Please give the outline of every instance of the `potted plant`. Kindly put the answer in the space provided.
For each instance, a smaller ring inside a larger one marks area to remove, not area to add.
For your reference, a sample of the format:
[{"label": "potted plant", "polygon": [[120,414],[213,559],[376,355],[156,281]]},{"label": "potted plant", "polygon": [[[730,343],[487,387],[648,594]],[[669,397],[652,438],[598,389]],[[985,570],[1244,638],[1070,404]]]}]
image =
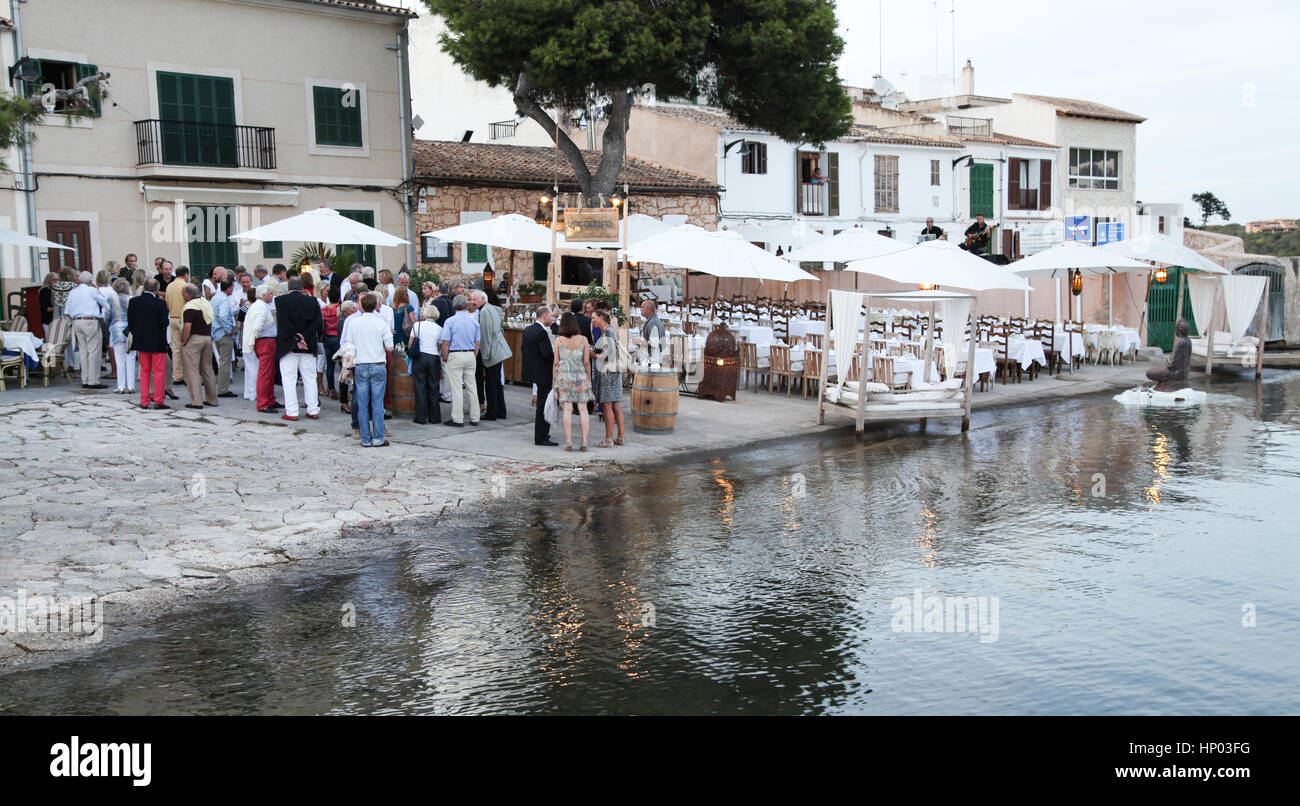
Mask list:
[{"label": "potted plant", "polygon": [[517,285],[518,302],[523,303],[537,303],[542,301],[545,288],[545,284],[531,283],[521,283]]}]

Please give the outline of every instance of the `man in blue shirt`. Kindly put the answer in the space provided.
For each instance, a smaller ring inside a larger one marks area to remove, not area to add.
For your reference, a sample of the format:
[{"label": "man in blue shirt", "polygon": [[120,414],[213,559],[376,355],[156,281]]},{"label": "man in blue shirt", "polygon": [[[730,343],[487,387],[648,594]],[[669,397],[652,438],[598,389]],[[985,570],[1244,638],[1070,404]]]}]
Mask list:
[{"label": "man in blue shirt", "polygon": [[454,315],[445,323],[440,341],[440,350],[451,388],[452,404],[451,419],[443,422],[451,427],[463,427],[465,399],[467,393],[470,397],[469,409],[472,425],[479,425],[480,415],[475,384],[476,358],[480,345],[480,331],[478,322],[467,312],[468,301],[464,295],[457,295],[453,301]]},{"label": "man in blue shirt", "polygon": [[235,284],[227,275],[217,283],[217,289],[209,301],[214,312],[214,318],[211,324],[213,342],[218,364],[217,379],[218,397],[236,397],[237,395],[229,390],[232,378],[234,337],[235,320],[232,310],[233,302],[230,295]]}]

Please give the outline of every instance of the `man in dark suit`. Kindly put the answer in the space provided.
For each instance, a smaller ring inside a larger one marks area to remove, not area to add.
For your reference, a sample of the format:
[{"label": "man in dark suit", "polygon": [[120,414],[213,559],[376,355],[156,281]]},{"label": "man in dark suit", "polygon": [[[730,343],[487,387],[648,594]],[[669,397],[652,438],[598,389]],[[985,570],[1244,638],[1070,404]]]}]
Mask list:
[{"label": "man in dark suit", "polygon": [[165,373],[168,353],[167,332],[170,322],[168,308],[165,302],[159,297],[160,285],[157,279],[148,279],[145,283],[143,292],[129,301],[127,309],[127,331],[131,339],[131,350],[137,353],[140,367],[140,408],[165,409],[170,407],[163,402],[166,387]]},{"label": "man in dark suit", "polygon": [[544,416],[545,403],[553,383],[554,352],[550,331],[554,316],[549,306],[542,305],[535,308],[535,322],[523,331],[521,344],[522,360],[522,381],[537,384],[537,402],[535,412],[535,429],[534,440],[536,445],[554,446],[559,444],[549,438],[550,427]]},{"label": "man in dark suit", "polygon": [[323,319],[318,299],[304,292],[302,278],[296,276],[288,278],[289,292],[275,299],[276,327],[276,356],[280,369],[285,399],[285,412],[281,418],[295,422],[298,418],[297,379],[302,376],[308,418],[317,419],[320,413],[319,392],[316,375],[317,345],[323,337]]},{"label": "man in dark suit", "polygon": [[583,335],[590,344],[594,344],[592,332],[592,321],[591,317],[584,314],[584,308],[585,300],[575,297],[570,301],[570,310],[574,314],[577,321],[580,334]]},{"label": "man in dark suit", "polygon": [[321,264],[320,271],[320,276],[321,282],[328,282],[331,288],[336,291],[340,291],[344,277],[339,273],[333,272],[331,264],[326,261]]}]

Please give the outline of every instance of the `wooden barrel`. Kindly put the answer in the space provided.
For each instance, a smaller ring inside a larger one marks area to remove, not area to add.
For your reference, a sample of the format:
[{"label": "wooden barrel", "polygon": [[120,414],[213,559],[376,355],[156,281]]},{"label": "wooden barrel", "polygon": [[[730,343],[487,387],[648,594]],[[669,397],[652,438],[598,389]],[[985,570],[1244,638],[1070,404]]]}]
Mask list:
[{"label": "wooden barrel", "polygon": [[395,354],[389,366],[387,386],[394,416],[402,416],[413,417],[415,406],[414,385],[412,376],[408,372],[405,359]]},{"label": "wooden barrel", "polygon": [[632,387],[631,404],[633,430],[638,433],[657,434],[670,433],[674,430],[679,400],[677,371],[673,369],[663,370],[640,370],[635,374]]}]

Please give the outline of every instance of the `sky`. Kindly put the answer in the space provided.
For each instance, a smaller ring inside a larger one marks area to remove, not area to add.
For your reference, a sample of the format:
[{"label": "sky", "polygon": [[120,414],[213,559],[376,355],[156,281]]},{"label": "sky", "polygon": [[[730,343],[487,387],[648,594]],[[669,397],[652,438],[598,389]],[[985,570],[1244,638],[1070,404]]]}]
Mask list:
[{"label": "sky", "polygon": [[841,78],[848,84],[867,87],[878,72],[914,99],[940,94],[922,92],[923,80],[939,71],[948,82],[954,65],[954,20],[956,69],[970,59],[975,69],[975,93],[1004,97],[1016,92],[1087,99],[1147,117],[1137,128],[1136,200],[1147,202],[1182,202],[1186,216],[1198,220],[1190,194],[1208,189],[1226,203],[1235,222],[1271,218],[1300,218],[1300,4],[1297,0],[1216,2],[1148,0],[937,0],[924,0],[837,0],[837,11],[846,48],[840,63]]}]

